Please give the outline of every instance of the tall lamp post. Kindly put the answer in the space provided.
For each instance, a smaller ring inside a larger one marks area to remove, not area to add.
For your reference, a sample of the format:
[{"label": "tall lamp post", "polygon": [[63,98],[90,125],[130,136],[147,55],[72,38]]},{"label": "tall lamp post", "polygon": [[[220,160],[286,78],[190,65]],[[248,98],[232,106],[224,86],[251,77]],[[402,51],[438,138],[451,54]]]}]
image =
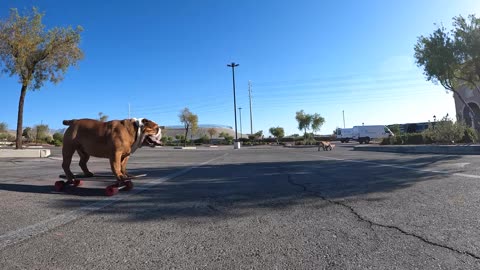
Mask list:
[{"label": "tall lamp post", "polygon": [[241,112],[242,108],[240,107],[238,108],[239,112],[240,128],[240,132],[241,138],[243,138],[242,123],[242,116]]},{"label": "tall lamp post", "polygon": [[227,66],[232,68],[233,87],[234,107],[235,127],[235,148],[237,148],[238,137],[237,126],[236,106],[236,102],[235,85],[235,72],[234,74],[235,67],[239,66],[239,64],[235,64],[233,61],[232,63],[227,65]]}]

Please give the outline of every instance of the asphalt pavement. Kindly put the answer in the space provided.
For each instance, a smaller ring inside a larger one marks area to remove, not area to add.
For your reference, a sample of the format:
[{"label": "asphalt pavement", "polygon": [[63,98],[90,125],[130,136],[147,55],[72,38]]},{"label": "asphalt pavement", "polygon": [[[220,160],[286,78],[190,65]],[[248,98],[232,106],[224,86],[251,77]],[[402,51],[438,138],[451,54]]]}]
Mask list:
[{"label": "asphalt pavement", "polygon": [[[148,176],[134,180],[135,188],[112,197],[104,197],[104,188],[115,180],[106,178],[87,179],[83,186],[56,193],[52,186],[62,172],[60,148],[53,148],[51,158],[0,158],[0,269],[480,269],[480,263],[480,181],[479,160],[477,156],[382,153],[353,151],[353,144],[338,144],[333,151],[319,151],[315,148],[284,148],[279,146],[247,147],[235,151],[233,147],[203,148],[195,150],[176,150],[169,148],[142,148],[130,159],[129,172]],[[110,174],[108,160],[92,158],[88,165],[94,173]],[[73,172],[79,172],[78,158],[72,164]]]}]

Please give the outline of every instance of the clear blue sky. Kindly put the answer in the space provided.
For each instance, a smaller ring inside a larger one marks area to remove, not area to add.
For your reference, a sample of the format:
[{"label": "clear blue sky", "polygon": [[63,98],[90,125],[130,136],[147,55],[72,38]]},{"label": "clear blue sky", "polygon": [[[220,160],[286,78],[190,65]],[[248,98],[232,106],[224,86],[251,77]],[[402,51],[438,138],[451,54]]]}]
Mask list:
[{"label": "clear blue sky", "polygon": [[[480,14],[480,1],[476,0],[334,1],[225,0],[153,1],[91,1],[3,0],[0,4],[0,17],[5,18],[11,8],[16,7],[21,11],[36,6],[45,13],[44,22],[48,29],[54,26],[80,25],[84,28],[81,44],[85,57],[76,68],[70,68],[64,81],[56,85],[48,83],[39,91],[27,93],[24,114],[24,127],[44,123],[53,128],[62,128],[61,120],[76,118],[96,118],[101,111],[112,119],[128,118],[128,103],[133,117],[148,117],[163,125],[177,125],[179,111],[186,106],[198,115],[200,124],[221,124],[234,126],[231,68],[225,66],[233,61],[241,65],[236,68],[237,106],[242,108],[243,133],[250,133],[248,102],[248,81],[252,81],[254,131],[263,130],[266,135],[270,127],[283,126],[287,134],[301,133],[296,127],[295,112],[302,109],[309,113],[319,113],[327,120],[320,133],[327,134],[337,127],[343,127],[342,110],[345,110],[346,126],[374,124],[388,124],[431,120],[433,115],[455,115],[453,98],[438,86],[425,81],[422,70],[414,65],[413,48],[418,36],[430,34],[434,29],[434,23],[441,23],[450,28],[453,15]],[[2,101],[0,120],[6,122],[12,130],[16,128],[18,102],[20,87],[16,78],[3,73],[0,77]]]}]

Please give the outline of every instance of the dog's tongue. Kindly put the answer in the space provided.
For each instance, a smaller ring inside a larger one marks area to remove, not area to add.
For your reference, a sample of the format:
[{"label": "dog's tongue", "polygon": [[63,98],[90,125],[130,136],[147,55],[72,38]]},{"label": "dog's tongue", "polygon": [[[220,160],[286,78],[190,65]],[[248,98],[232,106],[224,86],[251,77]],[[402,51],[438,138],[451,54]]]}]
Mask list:
[{"label": "dog's tongue", "polygon": [[150,140],[154,143],[158,145],[162,145],[162,143],[158,138],[157,136],[151,135],[149,136],[148,136]]}]

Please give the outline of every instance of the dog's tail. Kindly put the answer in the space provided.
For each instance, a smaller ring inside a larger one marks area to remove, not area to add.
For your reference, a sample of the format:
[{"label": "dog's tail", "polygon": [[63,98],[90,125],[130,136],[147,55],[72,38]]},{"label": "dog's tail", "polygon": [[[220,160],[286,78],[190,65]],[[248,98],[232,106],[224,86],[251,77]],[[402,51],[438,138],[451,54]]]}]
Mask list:
[{"label": "dog's tail", "polygon": [[69,126],[73,124],[75,120],[63,120],[63,125]]}]

